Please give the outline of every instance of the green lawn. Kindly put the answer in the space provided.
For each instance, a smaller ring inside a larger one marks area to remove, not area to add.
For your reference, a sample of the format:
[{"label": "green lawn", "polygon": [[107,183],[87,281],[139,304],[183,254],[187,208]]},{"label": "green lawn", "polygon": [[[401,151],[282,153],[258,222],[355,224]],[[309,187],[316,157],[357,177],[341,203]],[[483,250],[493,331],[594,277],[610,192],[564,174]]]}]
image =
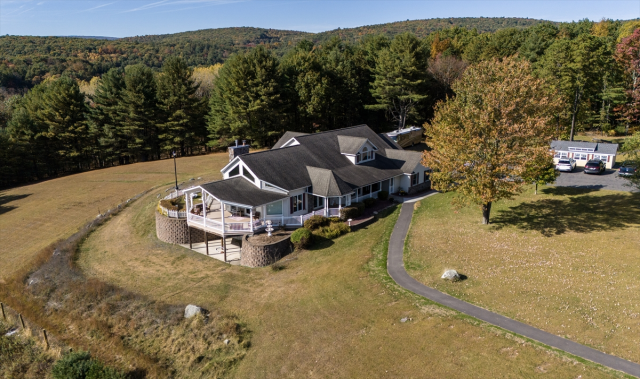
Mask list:
[{"label": "green lawn", "polygon": [[[278,271],[267,268],[253,269],[228,265],[177,246],[161,243],[155,236],[153,210],[157,201],[155,193],[151,193],[136,202],[92,234],[82,246],[78,262],[87,274],[166,302],[181,304],[192,303],[237,316],[251,332],[251,347],[246,356],[228,375],[239,378],[326,377],[412,377],[511,378],[530,377],[545,373],[547,377],[565,378],[584,377],[611,377],[611,373],[590,364],[585,365],[425,301],[400,289],[391,282],[386,273],[386,246],[398,213],[398,209],[364,229],[294,254],[284,259],[285,269]],[[399,322],[402,317],[409,317],[409,322]]]},{"label": "green lawn", "polygon": [[[410,274],[422,283],[473,303],[556,334],[636,362],[640,362],[640,238],[640,194],[623,192],[580,190],[558,187],[546,187],[536,196],[531,189],[514,200],[498,202],[492,209],[492,225],[481,226],[481,211],[475,207],[456,210],[451,207],[452,194],[440,194],[423,200],[414,217],[405,254],[405,263]],[[469,277],[462,282],[448,283],[440,279],[442,272],[450,267]]]}]

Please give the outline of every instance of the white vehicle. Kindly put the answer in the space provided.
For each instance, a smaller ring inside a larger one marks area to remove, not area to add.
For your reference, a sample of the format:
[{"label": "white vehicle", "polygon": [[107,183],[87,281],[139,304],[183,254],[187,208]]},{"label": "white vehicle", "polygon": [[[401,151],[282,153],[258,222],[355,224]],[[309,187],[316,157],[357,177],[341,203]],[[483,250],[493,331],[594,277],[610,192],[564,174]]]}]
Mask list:
[{"label": "white vehicle", "polygon": [[385,134],[402,147],[412,146],[419,143],[423,142],[423,128],[414,126],[412,126],[407,128],[398,130],[391,132]]},{"label": "white vehicle", "polygon": [[555,169],[559,171],[571,172],[575,169],[576,165],[576,161],[572,158],[561,158],[556,165]]}]

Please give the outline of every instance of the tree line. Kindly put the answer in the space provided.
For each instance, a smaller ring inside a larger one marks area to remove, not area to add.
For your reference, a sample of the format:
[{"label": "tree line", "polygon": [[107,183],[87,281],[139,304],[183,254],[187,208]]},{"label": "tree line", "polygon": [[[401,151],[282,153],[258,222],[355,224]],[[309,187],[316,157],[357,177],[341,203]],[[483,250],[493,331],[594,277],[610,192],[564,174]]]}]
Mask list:
[{"label": "tree line", "polygon": [[554,115],[556,136],[571,138],[575,132],[588,129],[610,134],[624,133],[637,124],[639,91],[637,87],[639,23],[604,20],[597,23],[586,21],[568,24],[541,23],[526,29],[509,28],[488,34],[457,27],[437,31],[421,38],[411,33],[401,33],[392,38],[382,35],[367,35],[356,43],[348,43],[335,37],[320,45],[303,39],[282,55],[264,45],[231,55],[223,65],[192,67],[186,59],[174,56],[164,59],[160,70],[141,64],[110,68],[104,75],[86,82],[68,75],[52,75],[22,95],[6,96],[0,104],[0,186],[51,177],[68,172],[168,157],[172,152],[185,155],[225,148],[235,139],[248,139],[257,147],[269,147],[287,130],[311,133],[365,123],[379,131],[430,121],[437,102],[456,96],[452,86],[470,65],[501,60],[507,57],[528,62],[533,75],[542,79],[559,95],[557,111]]}]

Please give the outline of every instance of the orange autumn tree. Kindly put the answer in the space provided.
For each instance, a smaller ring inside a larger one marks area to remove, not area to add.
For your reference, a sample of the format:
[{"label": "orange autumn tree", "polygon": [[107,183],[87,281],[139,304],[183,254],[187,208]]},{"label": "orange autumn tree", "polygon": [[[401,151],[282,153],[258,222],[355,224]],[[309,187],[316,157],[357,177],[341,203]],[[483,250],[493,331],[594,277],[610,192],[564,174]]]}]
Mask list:
[{"label": "orange autumn tree", "polygon": [[559,110],[560,100],[544,80],[533,76],[529,63],[515,58],[506,58],[501,61],[495,60],[482,62],[467,69],[461,78],[452,85],[455,97],[436,104],[434,119],[425,125],[429,150],[423,153],[422,163],[433,170],[432,186],[439,191],[456,191],[459,195],[454,202],[461,204],[477,204],[482,208],[483,224],[488,224],[492,203],[502,199],[511,198],[522,190],[532,162],[548,160],[552,158],[549,146],[554,133],[553,120]]}]

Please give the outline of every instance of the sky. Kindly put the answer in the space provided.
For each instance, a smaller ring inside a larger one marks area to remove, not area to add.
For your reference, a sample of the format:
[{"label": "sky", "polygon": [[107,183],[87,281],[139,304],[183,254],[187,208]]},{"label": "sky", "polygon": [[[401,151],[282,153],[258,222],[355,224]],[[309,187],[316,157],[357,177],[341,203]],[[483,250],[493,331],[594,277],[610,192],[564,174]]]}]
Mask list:
[{"label": "sky", "polygon": [[522,0],[484,1],[477,0],[455,1],[417,0],[401,1],[376,0],[372,1],[356,0],[331,1],[327,0],[153,0],[90,1],[85,0],[0,0],[0,35],[17,35],[62,36],[73,35],[121,37],[151,34],[163,34],[202,29],[245,26],[315,32],[398,21],[446,17],[526,17],[556,21],[599,20],[603,18],[618,19],[640,18],[640,0],[615,1],[550,0],[544,1],[526,1]]}]

